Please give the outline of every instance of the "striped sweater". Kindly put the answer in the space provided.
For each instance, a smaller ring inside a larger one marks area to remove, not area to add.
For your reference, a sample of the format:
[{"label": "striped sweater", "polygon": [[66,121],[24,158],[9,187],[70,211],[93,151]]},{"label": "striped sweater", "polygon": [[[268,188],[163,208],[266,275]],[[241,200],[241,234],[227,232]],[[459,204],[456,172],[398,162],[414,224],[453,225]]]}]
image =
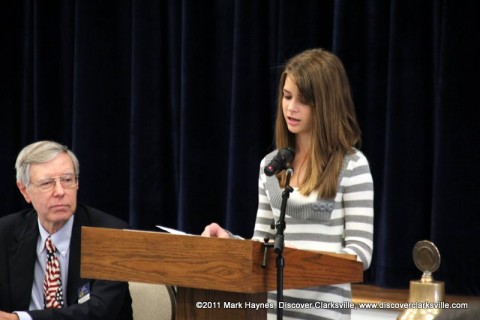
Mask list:
[{"label": "striped sweater", "polygon": [[[373,243],[373,182],[367,159],[360,151],[356,151],[345,156],[339,178],[339,182],[335,199],[320,199],[314,191],[308,196],[303,196],[295,189],[290,195],[287,205],[285,218],[286,228],[284,232],[285,245],[301,249],[348,253],[357,255],[357,259],[363,263],[364,269],[369,267],[372,255]],[[276,151],[265,156],[260,165],[259,184],[259,202],[253,238],[261,242],[266,236],[273,240],[276,231],[271,229],[272,219],[278,220],[280,213],[283,190],[275,176],[267,177],[264,173],[264,167],[276,155]],[[349,283],[321,287],[284,291],[284,301],[294,303],[310,303],[323,302],[342,303],[351,301],[351,288]],[[283,319],[350,319],[351,308],[337,309],[314,308],[309,309],[301,308],[283,309]],[[276,292],[269,292],[269,302],[276,302]],[[268,317],[276,320],[276,310],[270,308]]]}]

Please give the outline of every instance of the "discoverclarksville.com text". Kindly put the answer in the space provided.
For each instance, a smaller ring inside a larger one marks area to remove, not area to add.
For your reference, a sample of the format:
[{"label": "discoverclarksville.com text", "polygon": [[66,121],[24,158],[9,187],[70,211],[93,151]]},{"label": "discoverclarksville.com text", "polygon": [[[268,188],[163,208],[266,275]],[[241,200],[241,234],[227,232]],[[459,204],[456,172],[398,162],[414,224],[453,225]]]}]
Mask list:
[{"label": "discoverclarksville.com text", "polygon": [[261,303],[249,302],[225,302],[199,301],[195,303],[196,308],[201,309],[253,309],[257,310],[262,309],[272,309],[277,307],[283,309],[357,309],[468,309],[468,303],[430,302],[415,302],[397,303],[389,302],[361,303],[355,304],[351,301],[339,302],[327,302],[323,301],[313,302],[294,303],[288,302],[280,302],[276,303],[272,302]]}]

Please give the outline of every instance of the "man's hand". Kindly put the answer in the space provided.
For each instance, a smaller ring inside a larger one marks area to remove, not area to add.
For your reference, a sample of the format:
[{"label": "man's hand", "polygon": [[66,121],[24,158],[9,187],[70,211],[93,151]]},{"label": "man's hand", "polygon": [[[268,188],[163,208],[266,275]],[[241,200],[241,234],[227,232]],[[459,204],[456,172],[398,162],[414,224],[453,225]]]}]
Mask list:
[{"label": "man's hand", "polygon": [[0,312],[0,320],[18,320],[19,318],[17,314],[8,313],[1,311]]}]

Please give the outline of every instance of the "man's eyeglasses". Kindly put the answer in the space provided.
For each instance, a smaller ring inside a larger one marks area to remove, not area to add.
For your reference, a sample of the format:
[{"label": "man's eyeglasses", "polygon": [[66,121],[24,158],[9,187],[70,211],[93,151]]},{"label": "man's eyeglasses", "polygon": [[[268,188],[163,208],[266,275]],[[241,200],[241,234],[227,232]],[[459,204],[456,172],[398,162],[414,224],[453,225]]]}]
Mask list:
[{"label": "man's eyeglasses", "polygon": [[73,174],[67,174],[54,178],[47,178],[39,180],[38,182],[34,184],[32,183],[39,191],[43,192],[47,192],[53,190],[55,186],[57,181],[59,181],[62,187],[66,189],[70,189],[75,187],[77,184],[78,180],[78,176],[77,176]]}]

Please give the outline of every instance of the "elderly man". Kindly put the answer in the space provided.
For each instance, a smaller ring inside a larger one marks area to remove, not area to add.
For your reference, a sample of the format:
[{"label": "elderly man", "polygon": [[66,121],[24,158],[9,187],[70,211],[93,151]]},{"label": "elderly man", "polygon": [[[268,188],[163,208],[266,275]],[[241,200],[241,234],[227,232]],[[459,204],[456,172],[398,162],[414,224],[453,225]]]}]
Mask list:
[{"label": "elderly man", "polygon": [[25,210],[0,218],[0,320],[15,319],[100,319],[132,319],[131,299],[127,283],[121,282],[93,280],[80,278],[81,226],[120,228],[126,228],[127,224],[117,218],[82,204],[77,204],[79,165],[77,158],[67,147],[52,141],[40,141],[27,146],[19,153],[16,163],[17,186],[25,199],[33,208]]}]

